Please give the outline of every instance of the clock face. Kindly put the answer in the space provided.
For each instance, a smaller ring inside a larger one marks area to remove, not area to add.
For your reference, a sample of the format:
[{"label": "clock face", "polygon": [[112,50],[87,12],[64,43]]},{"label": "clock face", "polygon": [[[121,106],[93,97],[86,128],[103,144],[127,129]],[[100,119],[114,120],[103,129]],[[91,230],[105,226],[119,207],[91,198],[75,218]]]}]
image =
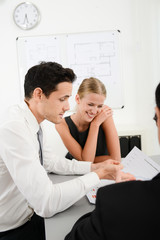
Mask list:
[{"label": "clock face", "polygon": [[38,10],[36,6],[34,4],[27,2],[25,2],[20,4],[15,8],[14,12],[13,17],[16,24],[16,25],[25,30],[31,29],[36,26],[40,19],[40,15]]}]

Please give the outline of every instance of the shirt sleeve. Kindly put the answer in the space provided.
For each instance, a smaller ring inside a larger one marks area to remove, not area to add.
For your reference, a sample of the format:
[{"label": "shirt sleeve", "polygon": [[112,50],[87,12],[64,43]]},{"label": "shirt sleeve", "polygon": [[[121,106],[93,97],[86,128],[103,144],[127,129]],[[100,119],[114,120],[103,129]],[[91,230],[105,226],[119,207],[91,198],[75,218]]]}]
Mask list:
[{"label": "shirt sleeve", "polygon": [[45,157],[47,156],[45,154],[44,163],[44,168],[45,168],[47,172],[52,172],[57,174],[66,175],[72,175],[72,174],[76,175],[80,175],[88,173],[91,171],[91,162],[80,162],[74,159],[72,161],[62,157],[57,156],[53,154],[49,157]]},{"label": "shirt sleeve", "polygon": [[[27,128],[20,123],[16,122],[12,124],[12,128],[6,126],[5,128],[1,129],[0,134],[0,153],[3,160],[17,188],[37,214],[43,217],[50,217],[57,213],[62,211],[69,207],[81,198],[93,187],[99,184],[100,181],[97,174],[93,172],[87,174],[83,176],[77,177],[77,178],[63,183],[53,184],[49,178],[44,168],[40,163],[37,149],[35,149],[34,142],[35,141],[31,141],[30,134]],[[77,168],[80,173],[89,171],[89,166],[84,168],[79,167],[77,161],[71,165],[60,163],[62,164],[57,164],[58,158],[52,167],[58,172],[64,171],[67,166],[72,173],[77,172]],[[62,167],[62,170],[59,169]]]}]

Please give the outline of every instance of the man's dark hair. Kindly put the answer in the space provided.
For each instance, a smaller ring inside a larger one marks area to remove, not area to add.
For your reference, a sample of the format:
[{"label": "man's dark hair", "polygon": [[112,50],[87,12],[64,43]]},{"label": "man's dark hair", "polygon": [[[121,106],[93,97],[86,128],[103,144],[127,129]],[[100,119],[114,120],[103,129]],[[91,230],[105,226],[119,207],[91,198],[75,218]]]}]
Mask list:
[{"label": "man's dark hair", "polygon": [[159,83],[156,89],[155,94],[155,98],[157,107],[160,109],[160,83]]},{"label": "man's dark hair", "polygon": [[63,68],[62,65],[59,64],[55,62],[42,62],[38,65],[36,65],[30,68],[25,76],[24,88],[25,96],[26,99],[30,99],[32,96],[34,89],[38,87],[41,88],[45,96],[48,97],[52,92],[57,90],[57,85],[60,83],[64,82],[68,82],[73,83],[73,82],[76,78],[76,76],[72,69],[67,68]]}]

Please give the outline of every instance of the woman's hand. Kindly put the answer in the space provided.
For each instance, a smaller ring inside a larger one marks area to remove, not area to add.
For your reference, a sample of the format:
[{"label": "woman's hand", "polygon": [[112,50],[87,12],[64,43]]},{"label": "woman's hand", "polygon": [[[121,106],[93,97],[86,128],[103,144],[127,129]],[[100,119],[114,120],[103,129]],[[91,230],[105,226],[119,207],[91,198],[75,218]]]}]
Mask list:
[{"label": "woman's hand", "polygon": [[95,124],[99,126],[108,118],[112,116],[112,109],[109,107],[105,105],[104,105],[100,111],[95,117],[92,122],[92,124]]}]

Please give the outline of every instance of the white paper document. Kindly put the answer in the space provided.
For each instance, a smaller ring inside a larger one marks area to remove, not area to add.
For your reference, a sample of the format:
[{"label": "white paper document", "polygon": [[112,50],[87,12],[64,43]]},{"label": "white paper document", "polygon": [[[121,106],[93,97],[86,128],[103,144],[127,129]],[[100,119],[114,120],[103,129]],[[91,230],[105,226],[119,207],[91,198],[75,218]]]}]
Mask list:
[{"label": "white paper document", "polygon": [[[125,172],[127,172],[132,174],[135,176],[136,180],[149,180],[156,176],[160,171],[160,165],[158,164],[149,157],[147,156],[140,150],[136,147],[134,147],[130,152],[122,161],[123,166],[124,166],[122,171]],[[115,183],[115,181],[111,180],[101,180],[101,182],[98,187],[95,188],[90,191],[87,195],[88,200],[92,203],[95,204],[96,200],[96,195],[98,188],[103,186]]]},{"label": "white paper document", "polygon": [[134,147],[127,156],[123,159],[122,163],[124,167],[123,170],[124,172],[128,172],[134,175],[137,180],[150,180],[160,172],[160,165],[158,164],[149,157],[147,156],[140,150],[136,147]]}]

